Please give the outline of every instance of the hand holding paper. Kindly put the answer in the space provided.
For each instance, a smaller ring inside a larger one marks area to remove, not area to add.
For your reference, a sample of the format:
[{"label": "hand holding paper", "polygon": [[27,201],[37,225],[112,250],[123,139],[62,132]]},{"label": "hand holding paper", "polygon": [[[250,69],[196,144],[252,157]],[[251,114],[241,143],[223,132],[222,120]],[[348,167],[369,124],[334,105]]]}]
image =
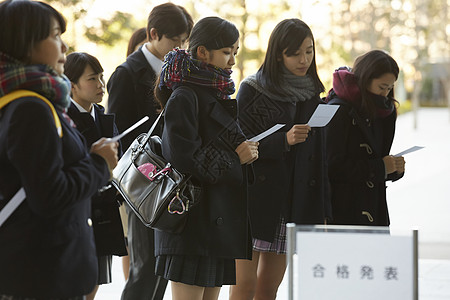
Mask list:
[{"label": "hand holding paper", "polygon": [[310,130],[311,132],[311,128],[309,125],[305,124],[295,124],[286,134],[286,139],[287,143],[291,146],[300,143],[305,142],[308,137]]}]

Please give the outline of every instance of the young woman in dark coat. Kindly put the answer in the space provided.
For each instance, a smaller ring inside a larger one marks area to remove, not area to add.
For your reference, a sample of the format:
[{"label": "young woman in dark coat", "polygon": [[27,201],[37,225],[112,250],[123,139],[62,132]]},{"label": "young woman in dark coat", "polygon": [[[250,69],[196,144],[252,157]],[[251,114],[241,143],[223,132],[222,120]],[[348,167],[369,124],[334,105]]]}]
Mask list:
[{"label": "young woman in dark coat", "polygon": [[394,157],[390,153],[395,131],[395,125],[397,114],[394,96],[394,84],[398,77],[399,69],[397,64],[391,56],[381,50],[373,50],[357,58],[352,70],[344,67],[336,70],[333,76],[333,87],[327,98],[328,104],[339,104],[340,108],[328,127],[328,142],[327,147],[329,162],[329,174],[332,190],[333,224],[389,226],[389,218],[386,200],[386,181],[399,179],[403,176],[405,168],[405,162],[403,157]]},{"label": "young woman in dark coat", "polygon": [[253,239],[253,257],[251,261],[237,260],[237,285],[230,288],[230,299],[275,299],[278,287],[283,278],[286,266],[286,222],[293,222],[299,224],[324,224],[330,213],[329,195],[323,130],[319,128],[311,128],[306,124],[317,106],[322,102],[319,95],[324,89],[316,71],[314,37],[309,27],[299,19],[286,19],[279,23],[271,34],[264,62],[257,73],[246,78],[242,83],[237,96],[240,124],[247,137],[254,136],[278,123],[286,124],[282,129],[260,141],[259,159],[253,164],[256,178],[255,183],[249,188],[249,210]]},{"label": "young woman in dark coat", "polygon": [[[75,123],[78,131],[83,134],[88,148],[97,140],[102,137],[110,138],[119,134],[118,130],[114,122],[114,115],[104,113],[104,108],[98,104],[102,101],[105,90],[105,83],[103,77],[103,69],[97,58],[87,53],[81,52],[73,52],[67,56],[63,71],[71,83],[71,104],[68,110],[68,114]],[[117,199],[117,191],[109,182],[92,197],[92,215],[99,269],[98,278],[98,284],[105,284],[111,282],[112,255],[126,255],[127,253],[119,211],[119,203]],[[99,285],[87,296],[87,300],[94,299]]]},{"label": "young woman in dark coat", "polygon": [[173,299],[217,299],[221,286],[235,284],[235,258],[251,258],[251,237],[247,214],[247,166],[258,158],[258,143],[247,141],[237,122],[236,101],[229,98],[235,90],[233,81],[230,76],[239,45],[239,32],[232,23],[217,17],[209,17],[201,20],[195,25],[190,36],[188,52],[177,49],[169,53],[166,57],[159,81],[155,89],[157,97],[165,107],[164,126],[162,137],[162,151],[165,158],[178,170],[192,175],[202,185],[202,196],[199,204],[189,211],[189,217],[184,231],[178,235],[155,230],[155,249],[157,257],[156,273],[171,281]]},{"label": "young woman in dark coat", "polygon": [[[0,97],[21,90],[34,91],[37,95],[23,96],[2,108],[0,112],[0,210],[4,207],[22,186],[25,192],[26,198],[0,227],[0,299],[81,299],[93,289],[97,281],[97,260],[91,218],[91,197],[108,182],[112,169],[117,163],[117,143],[104,143],[105,139],[95,142],[88,152],[82,137],[66,113],[70,103],[70,83],[63,71],[67,46],[61,38],[66,25],[63,17],[49,5],[41,2],[22,0],[8,0],[0,3]],[[52,114],[51,106],[56,110],[56,116]],[[45,97],[49,102],[42,100],[38,95]]]}]

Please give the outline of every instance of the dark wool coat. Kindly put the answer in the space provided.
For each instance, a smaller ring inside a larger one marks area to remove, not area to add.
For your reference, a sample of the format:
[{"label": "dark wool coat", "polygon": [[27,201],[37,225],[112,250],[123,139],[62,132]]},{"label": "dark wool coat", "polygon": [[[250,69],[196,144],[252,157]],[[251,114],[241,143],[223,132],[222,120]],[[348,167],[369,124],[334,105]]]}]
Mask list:
[{"label": "dark wool coat", "polygon": [[[156,75],[141,50],[139,50],[129,55],[125,62],[116,68],[107,83],[107,89],[109,94],[108,101],[108,113],[114,113],[116,117],[115,122],[120,132],[124,131],[145,116],[149,116],[150,120],[146,122],[121,139],[122,145],[124,152],[138,135],[149,130],[150,127],[158,115],[157,110],[159,107],[154,98],[153,91]],[[160,132],[155,130],[155,134]]]},{"label": "dark wool coat", "polygon": [[110,174],[105,160],[99,156],[87,152],[80,133],[69,125],[65,118],[58,112],[63,131],[63,138],[58,136],[53,116],[49,106],[40,99],[32,97],[26,97],[12,102],[1,111],[0,124],[0,210],[23,185],[27,198],[0,228],[0,294],[13,295],[42,299],[71,297],[85,295],[91,292],[97,282],[97,260],[91,219],[91,196],[108,181]]},{"label": "dark wool coat", "polygon": [[361,116],[351,105],[336,97],[328,102],[332,104],[341,104],[340,108],[327,128],[329,168],[329,174],[332,190],[333,224],[389,226],[388,208],[386,201],[386,180],[398,180],[403,174],[393,173],[386,178],[383,157],[389,155],[395,132],[396,111],[384,119],[370,120]]},{"label": "dark wool coat", "polygon": [[253,163],[255,175],[255,183],[249,187],[249,212],[253,237],[272,242],[275,236],[275,232],[281,216],[285,218],[285,222],[293,222],[299,224],[323,224],[330,213],[330,203],[323,129],[313,127],[306,141],[293,146],[288,145],[286,139],[286,132],[291,129],[294,124],[306,124],[319,103],[323,103],[318,96],[296,104],[272,100],[246,83],[242,83],[237,96],[239,112],[239,121],[242,129],[247,137],[252,137],[279,123],[287,125],[277,132],[260,141],[259,150],[259,159]]},{"label": "dark wool coat", "polygon": [[164,126],[162,138],[162,149],[164,157],[179,171],[190,174],[202,184],[202,196],[199,204],[189,212],[189,217],[184,231],[180,234],[171,234],[155,230],[155,247],[156,255],[194,255],[230,258],[251,258],[251,235],[249,231],[247,212],[247,166],[241,166],[240,161],[235,149],[245,138],[236,121],[229,112],[236,109],[235,100],[226,100],[223,106],[212,92],[204,88],[200,89],[192,86],[192,90],[181,86],[173,92],[165,107]]},{"label": "dark wool coat", "polygon": [[[110,188],[95,194],[92,198],[92,215],[95,238],[97,253],[99,255],[127,255],[125,241],[122,224],[119,212],[119,203],[117,199],[123,200],[117,196],[117,191],[111,184],[107,184]],[[105,114],[102,106],[96,104],[92,105],[96,116],[96,120],[93,119],[90,113],[80,112],[72,102],[68,110],[68,114],[76,124],[77,128],[83,135],[86,140],[87,148],[90,149],[91,145],[102,137],[112,137],[118,135],[118,130],[114,122],[114,115],[110,114]],[[119,157],[121,152],[119,148]]]}]

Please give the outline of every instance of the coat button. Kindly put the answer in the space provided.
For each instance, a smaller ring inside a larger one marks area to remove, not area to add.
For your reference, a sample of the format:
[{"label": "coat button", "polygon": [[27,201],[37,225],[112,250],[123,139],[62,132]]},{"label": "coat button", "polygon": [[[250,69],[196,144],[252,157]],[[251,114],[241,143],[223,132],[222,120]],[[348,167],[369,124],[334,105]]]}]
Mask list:
[{"label": "coat button", "polygon": [[223,225],[224,222],[222,217],[220,217],[216,219],[216,224],[220,226]]},{"label": "coat button", "polygon": [[374,188],[374,183],[371,181],[366,181],[366,185],[370,188]]},{"label": "coat button", "polygon": [[364,143],[365,144],[360,144],[361,149],[362,148],[365,148],[367,153],[370,154],[374,153],[373,152],[371,148],[368,144]]},{"label": "coat button", "polygon": [[92,227],[93,223],[90,217],[89,219],[88,217],[87,222],[88,226],[91,227]]}]

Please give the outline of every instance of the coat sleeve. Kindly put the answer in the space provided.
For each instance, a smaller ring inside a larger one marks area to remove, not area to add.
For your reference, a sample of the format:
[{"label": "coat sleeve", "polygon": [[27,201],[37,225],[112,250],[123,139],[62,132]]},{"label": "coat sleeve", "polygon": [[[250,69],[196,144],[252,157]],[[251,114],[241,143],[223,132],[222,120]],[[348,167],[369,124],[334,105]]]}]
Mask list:
[{"label": "coat sleeve", "polygon": [[[198,104],[194,96],[178,93],[170,98],[165,107],[164,119],[163,142],[162,149],[164,157],[175,167],[182,172],[190,174],[204,182],[211,183],[223,182],[224,183],[241,184],[243,181],[243,172],[238,155],[221,141],[219,132],[215,138],[209,141],[203,140],[200,134],[199,119],[205,116],[198,116]],[[203,126],[208,126],[206,121]]]},{"label": "coat sleeve", "polygon": [[[52,114],[49,107],[39,99],[29,99],[18,104],[12,112],[8,128],[6,141],[8,159],[13,165],[19,174],[21,183],[25,190],[29,206],[36,214],[49,217],[57,215],[74,203],[90,197],[102,186],[107,183],[110,174],[105,160],[100,156],[86,152],[85,144],[65,130],[62,139],[58,136]],[[69,151],[72,155],[72,160],[68,163],[66,156]],[[32,134],[29,133],[32,127]]]},{"label": "coat sleeve", "polygon": [[[135,84],[131,75],[125,67],[119,66],[111,76],[107,83],[108,95],[108,113],[115,113],[115,122],[120,133],[123,132],[140,119],[139,117],[146,112],[139,112],[137,101],[139,97],[135,91]],[[123,137],[121,141],[123,149],[127,149],[140,132],[137,129],[124,137]]]},{"label": "coat sleeve", "polygon": [[[266,102],[262,101],[261,97],[264,97],[260,94],[258,97],[256,90],[244,82],[240,87],[237,95],[239,124],[247,138],[251,138],[263,132],[277,123],[275,122],[270,122],[269,126],[264,126],[266,123],[258,119],[260,118],[267,118],[267,113],[270,108],[266,106],[270,105],[270,101]],[[261,140],[258,149],[259,155],[259,159],[281,159],[289,149],[286,139],[286,132],[287,128],[283,128],[278,131]]]},{"label": "coat sleeve", "polygon": [[329,168],[329,174],[331,182],[357,182],[369,180],[372,180],[380,182],[385,180],[385,168],[382,159],[378,157],[369,159],[367,158],[358,158],[351,154],[348,149],[350,134],[353,126],[348,110],[345,106],[341,105],[336,114],[327,127],[327,149]]}]

